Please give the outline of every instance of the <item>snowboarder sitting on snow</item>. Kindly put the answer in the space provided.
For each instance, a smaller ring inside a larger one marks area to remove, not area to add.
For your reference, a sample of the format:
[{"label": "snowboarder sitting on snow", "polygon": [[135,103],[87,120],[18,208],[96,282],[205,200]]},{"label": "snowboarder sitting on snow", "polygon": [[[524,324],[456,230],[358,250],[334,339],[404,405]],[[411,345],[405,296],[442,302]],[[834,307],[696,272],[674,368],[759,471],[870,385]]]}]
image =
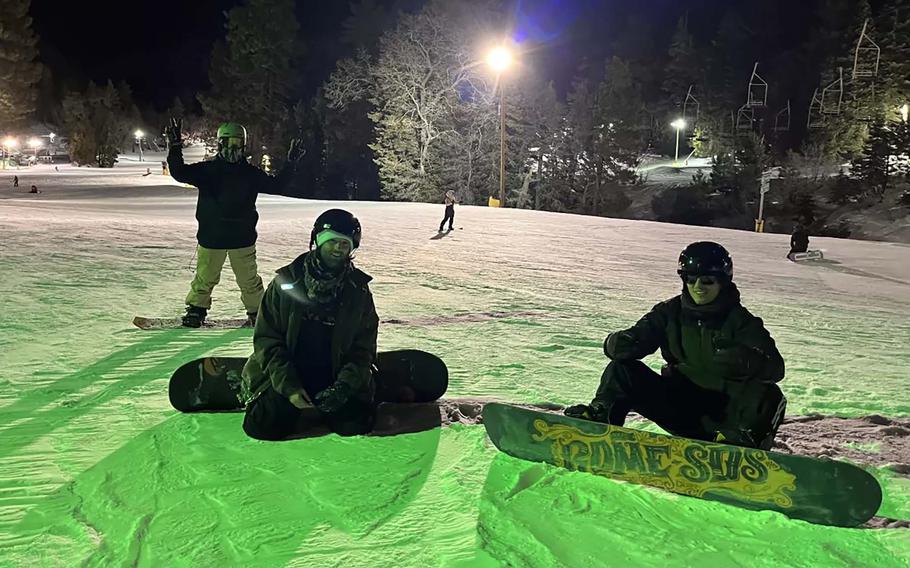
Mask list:
[{"label": "snowboarder sitting on snow", "polygon": [[351,254],[361,243],[361,227],[357,218],[345,210],[331,209],[318,216],[310,235],[310,250],[279,270],[264,295],[253,335],[254,351],[242,373],[248,400],[243,430],[254,439],[279,440],[285,438],[303,423],[324,423],[341,436],[369,433],[375,420],[375,387],[371,370],[376,358],[378,318],[368,283],[371,277],[354,267]]},{"label": "snowboarder sitting on snow", "polygon": [[186,299],[187,309],[182,321],[186,327],[201,327],[211,306],[211,292],[219,282],[225,259],[229,258],[251,324],[255,324],[256,315],[263,292],[262,280],[258,274],[255,243],[257,238],[256,226],[258,221],[256,200],[259,193],[283,195],[292,181],[295,164],[302,157],[303,149],[299,140],[291,140],[286,165],[276,178],[248,163],[244,155],[247,139],[245,127],[236,123],[224,123],[217,129],[218,151],[215,160],[186,165],[182,159],[181,119],[172,119],[166,133],[168,144],[167,164],[173,179],[198,187],[199,191],[195,215],[198,222],[196,272]]},{"label": "snowboarder sitting on snow", "polygon": [[809,238],[808,233],[804,226],[800,223],[797,223],[793,230],[790,241],[790,250],[787,256],[790,259],[794,253],[804,253],[808,250],[809,242]]},{"label": "snowboarder sitting on snow", "polygon": [[448,190],[445,194],[444,200],[445,206],[445,211],[444,218],[440,224],[439,231],[442,234],[444,225],[448,220],[449,226],[449,231],[453,230],[454,214],[455,216],[454,207],[457,202],[454,190]]},{"label": "snowboarder sitting on snow", "polygon": [[[591,404],[571,406],[565,410],[565,415],[622,426],[629,412],[634,410],[674,435],[697,439],[768,449],[783,418],[786,402],[776,383],[784,377],[784,362],[761,319],[752,315],[740,302],[740,294],[732,279],[732,259],[723,247],[714,242],[697,242],[688,246],[679,256],[678,273],[683,283],[682,294],[658,304],[631,328],[609,334],[604,343],[605,354],[612,360],[603,373],[600,385]],[[639,360],[659,349],[666,362],[659,375]]]}]

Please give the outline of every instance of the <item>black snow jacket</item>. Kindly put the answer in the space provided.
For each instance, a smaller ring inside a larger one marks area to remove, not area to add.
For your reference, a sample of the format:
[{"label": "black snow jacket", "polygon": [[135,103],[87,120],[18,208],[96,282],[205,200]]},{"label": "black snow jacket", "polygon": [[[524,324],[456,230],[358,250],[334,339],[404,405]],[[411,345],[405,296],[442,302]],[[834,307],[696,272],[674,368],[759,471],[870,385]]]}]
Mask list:
[{"label": "black snow jacket", "polygon": [[[260,305],[253,336],[254,351],[243,370],[246,391],[251,402],[269,386],[286,397],[305,386],[295,361],[298,355],[295,351],[301,344],[301,331],[309,309],[304,290],[304,257],[315,252],[308,252],[279,270],[267,289]],[[371,400],[375,391],[372,378],[372,366],[376,358],[378,326],[379,320],[368,284],[372,277],[355,268],[351,272],[340,293],[331,340],[331,363],[333,379],[348,381],[363,400]]]},{"label": "black snow jacket", "polygon": [[722,392],[739,391],[743,382],[776,383],[784,377],[784,362],[773,339],[764,327],[761,319],[751,314],[741,303],[738,289],[731,283],[724,288],[716,300],[705,306],[696,305],[686,290],[680,295],[656,305],[630,329],[609,334],[604,343],[604,351],[609,358],[620,361],[640,359],[660,349],[666,364],[664,374],[677,377],[681,376],[703,388]]},{"label": "black snow jacket", "polygon": [[195,186],[199,191],[196,210],[196,218],[198,222],[197,241],[201,246],[211,249],[234,249],[247,247],[255,244],[257,237],[256,227],[258,220],[256,200],[259,193],[285,195],[292,179],[294,167],[288,164],[277,176],[272,176],[255,167],[244,160],[235,164],[225,161],[219,157],[209,161],[185,165],[180,147],[172,147],[168,154],[167,161],[170,173],[175,180]]}]

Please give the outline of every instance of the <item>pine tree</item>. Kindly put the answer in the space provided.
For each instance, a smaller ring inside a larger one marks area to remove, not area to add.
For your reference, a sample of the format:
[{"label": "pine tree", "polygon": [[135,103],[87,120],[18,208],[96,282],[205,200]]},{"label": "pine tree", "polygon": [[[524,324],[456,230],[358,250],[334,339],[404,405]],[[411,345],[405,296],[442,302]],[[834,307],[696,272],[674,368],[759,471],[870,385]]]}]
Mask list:
[{"label": "pine tree", "polygon": [[246,127],[248,134],[248,148],[253,155],[253,163],[259,163],[262,153],[268,153],[275,157],[283,157],[287,142],[293,133],[293,124],[289,102],[296,87],[298,74],[293,71],[293,65],[300,52],[296,37],[299,27],[295,16],[293,0],[246,0],[243,4],[230,10],[228,14],[226,41],[214,46],[210,69],[211,91],[198,97],[210,122],[239,122]]},{"label": "pine tree", "polygon": [[887,0],[879,9],[875,20],[876,40],[881,49],[881,60],[879,72],[881,88],[885,91],[884,95],[893,108],[910,102],[910,0]]},{"label": "pine tree", "polygon": [[688,32],[688,17],[681,17],[678,21],[676,30],[673,36],[668,54],[669,60],[664,70],[664,78],[662,89],[667,99],[671,111],[681,112],[684,101],[690,85],[699,83],[701,72],[701,66],[695,46],[694,37]]},{"label": "pine tree", "polygon": [[69,140],[71,158],[74,162],[84,164],[94,164],[100,167],[113,167],[123,144],[131,138],[132,126],[136,124],[134,112],[135,107],[127,97],[128,93],[122,86],[119,90],[110,81],[102,87],[91,82],[84,92],[68,92],[63,101],[64,122]]},{"label": "pine tree", "polygon": [[869,135],[863,147],[862,152],[851,164],[853,176],[865,183],[869,189],[870,194],[882,198],[891,174],[890,158],[894,153],[893,136],[883,118],[879,117],[871,124]]},{"label": "pine tree", "polygon": [[37,60],[37,39],[31,28],[32,20],[28,13],[31,0],[0,0],[0,76],[0,130],[18,126],[36,111],[38,96],[38,84],[41,78],[41,67]]}]

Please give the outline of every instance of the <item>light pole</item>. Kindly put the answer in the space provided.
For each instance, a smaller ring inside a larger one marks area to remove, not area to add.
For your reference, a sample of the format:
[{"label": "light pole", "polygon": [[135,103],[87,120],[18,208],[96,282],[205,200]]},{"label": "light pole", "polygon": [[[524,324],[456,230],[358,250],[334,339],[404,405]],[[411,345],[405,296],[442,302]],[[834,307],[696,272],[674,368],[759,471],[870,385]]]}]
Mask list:
[{"label": "light pole", "polygon": [[510,50],[502,45],[491,50],[488,54],[487,59],[487,63],[497,75],[497,81],[500,91],[500,184],[499,198],[500,207],[505,207],[505,121],[504,98],[504,86],[502,78],[502,73],[512,64],[512,54]]},{"label": "light pole", "polygon": [[31,138],[28,142],[29,147],[33,148],[35,160],[37,162],[38,153],[38,149],[41,147],[42,143],[40,139],[36,138]]},{"label": "light pole", "polygon": [[678,164],[679,147],[680,131],[686,128],[686,122],[684,119],[680,118],[675,120],[670,125],[676,129],[676,142],[674,164],[676,167]]},{"label": "light pole", "polygon": [[138,144],[139,152],[139,162],[143,161],[142,144],[142,139],[144,136],[143,130],[137,129],[134,134]]},{"label": "light pole", "polygon": [[8,159],[11,155],[12,149],[18,146],[18,141],[12,137],[8,137],[4,139],[3,145],[5,149],[6,156]]}]

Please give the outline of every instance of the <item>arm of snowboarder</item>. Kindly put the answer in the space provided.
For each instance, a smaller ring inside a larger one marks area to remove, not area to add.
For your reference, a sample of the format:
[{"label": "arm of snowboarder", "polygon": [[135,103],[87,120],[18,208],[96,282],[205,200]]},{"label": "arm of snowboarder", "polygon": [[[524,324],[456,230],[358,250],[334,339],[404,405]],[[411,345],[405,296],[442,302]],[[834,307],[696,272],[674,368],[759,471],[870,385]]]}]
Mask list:
[{"label": "arm of snowboarder", "polygon": [[725,377],[733,380],[775,383],[783,379],[785,372],[785,365],[773,339],[764,327],[761,318],[752,316],[741,330],[737,330],[737,342],[720,339],[714,340],[715,363],[721,367]]},{"label": "arm of snowboarder", "polygon": [[367,293],[367,305],[361,319],[360,327],[347,354],[334,384],[319,393],[315,401],[317,408],[323,412],[329,413],[338,410],[356,393],[369,390],[372,377],[372,365],[376,358],[378,328],[379,320],[371,294]]},{"label": "arm of snowboarder", "polygon": [[263,194],[290,196],[289,189],[294,180],[297,164],[306,152],[301,140],[297,139],[292,139],[290,145],[287,156],[287,161],[277,175],[273,176],[257,169],[259,173],[257,182],[258,192]]},{"label": "arm of snowboarder", "polygon": [[254,355],[260,358],[263,371],[267,374],[274,389],[279,393],[289,399],[293,395],[304,391],[302,384],[286,344],[285,334],[279,322],[280,304],[281,300],[276,278],[268,287],[263,298],[255,325],[253,337]]},{"label": "arm of snowboarder", "polygon": [[609,359],[620,361],[628,361],[640,359],[656,351],[660,346],[663,339],[666,319],[663,309],[663,304],[658,304],[630,328],[609,334],[604,343],[604,352]]},{"label": "arm of snowboarder", "polygon": [[177,181],[198,187],[204,165],[203,163],[189,165],[185,164],[182,154],[182,120],[172,118],[168,126],[165,130],[168,148],[167,162],[169,174]]}]

